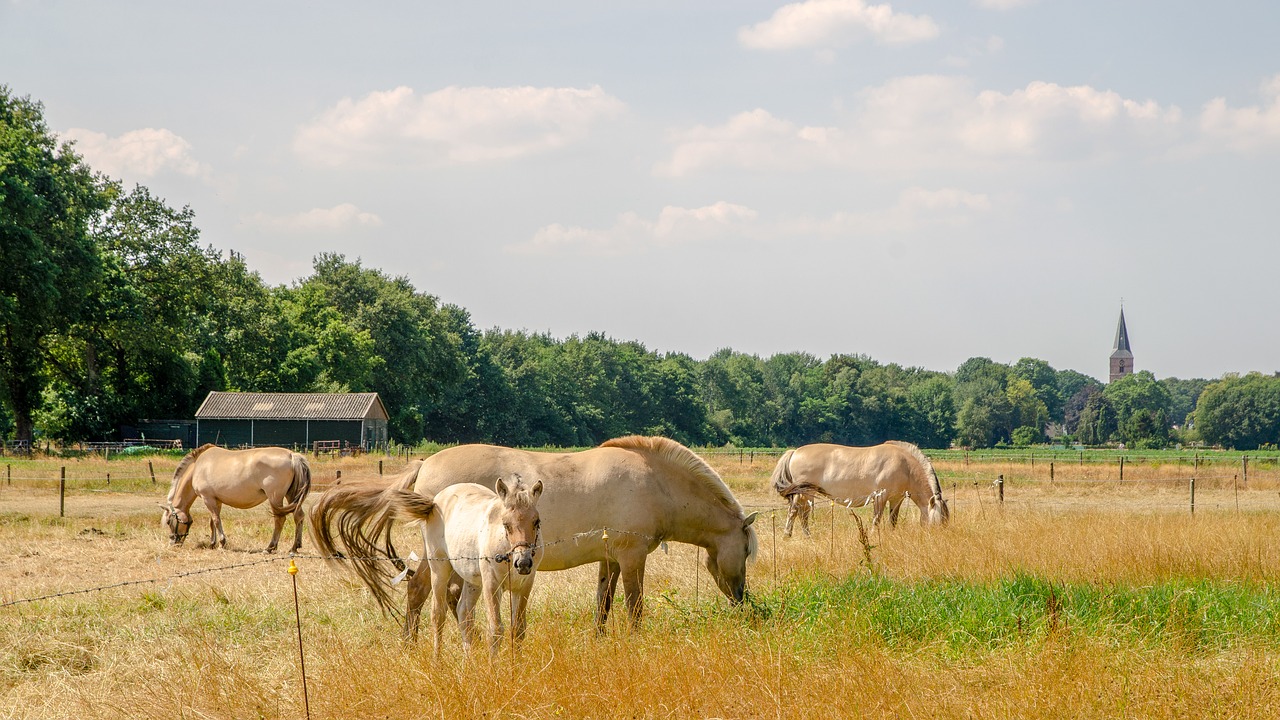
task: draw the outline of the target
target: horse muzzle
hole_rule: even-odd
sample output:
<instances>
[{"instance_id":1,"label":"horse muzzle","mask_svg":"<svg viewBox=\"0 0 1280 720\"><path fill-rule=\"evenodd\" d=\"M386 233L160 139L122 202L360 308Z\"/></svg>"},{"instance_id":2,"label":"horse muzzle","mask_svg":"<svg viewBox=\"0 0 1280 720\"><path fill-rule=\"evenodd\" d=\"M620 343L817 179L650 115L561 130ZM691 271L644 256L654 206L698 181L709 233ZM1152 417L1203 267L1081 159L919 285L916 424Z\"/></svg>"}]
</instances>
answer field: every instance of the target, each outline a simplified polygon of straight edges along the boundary
<instances>
[{"instance_id":1,"label":"horse muzzle","mask_svg":"<svg viewBox=\"0 0 1280 720\"><path fill-rule=\"evenodd\" d=\"M533 555L531 554L515 558L513 564L518 574L523 575L528 575L532 573L534 569Z\"/></svg>"}]
</instances>

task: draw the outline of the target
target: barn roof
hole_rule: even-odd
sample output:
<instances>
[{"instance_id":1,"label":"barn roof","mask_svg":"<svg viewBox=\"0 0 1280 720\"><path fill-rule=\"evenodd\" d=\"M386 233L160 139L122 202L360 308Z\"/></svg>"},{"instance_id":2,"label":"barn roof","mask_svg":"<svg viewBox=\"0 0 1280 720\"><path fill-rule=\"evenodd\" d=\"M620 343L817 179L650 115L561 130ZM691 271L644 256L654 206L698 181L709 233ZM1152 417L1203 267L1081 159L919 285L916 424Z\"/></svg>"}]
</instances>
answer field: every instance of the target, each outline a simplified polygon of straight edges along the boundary
<instances>
[{"instance_id":1,"label":"barn roof","mask_svg":"<svg viewBox=\"0 0 1280 720\"><path fill-rule=\"evenodd\" d=\"M261 393L212 391L195 413L196 419L293 419L338 420L388 419L388 414L377 393Z\"/></svg>"}]
</instances>

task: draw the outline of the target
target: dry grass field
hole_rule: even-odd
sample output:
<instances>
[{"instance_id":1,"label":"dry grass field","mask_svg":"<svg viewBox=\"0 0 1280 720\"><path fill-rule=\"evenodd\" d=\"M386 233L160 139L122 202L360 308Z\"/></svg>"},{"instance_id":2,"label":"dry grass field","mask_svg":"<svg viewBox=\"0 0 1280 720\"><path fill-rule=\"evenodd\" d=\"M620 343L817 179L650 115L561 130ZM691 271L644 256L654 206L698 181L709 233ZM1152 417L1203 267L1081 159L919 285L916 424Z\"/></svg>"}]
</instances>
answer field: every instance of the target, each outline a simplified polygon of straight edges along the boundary
<instances>
[{"instance_id":1,"label":"dry grass field","mask_svg":"<svg viewBox=\"0 0 1280 720\"><path fill-rule=\"evenodd\" d=\"M922 530L912 508L899 528L871 532L863 542L848 511L825 506L814 511L812 537L780 538L785 515L767 485L775 456L708 455L745 506L759 509L760 554L750 571L751 605L732 610L714 589L691 547L673 545L649 558L644 628L635 633L617 616L604 638L593 632L594 567L538 575L528 638L519 651L463 657L453 627L442 659L433 659L430 642L404 643L394 620L380 615L366 591L303 550L296 579L307 681L305 701L289 558L262 555L271 527L266 509L224 512L229 550L207 550L207 514L199 505L188 545L171 549L159 525L158 510L177 458L151 458L158 482L152 485L146 459L11 461L9 482L0 488L0 718L303 718L350 718L1023 717L1273 718L1280 700L1280 475L1251 469L1247 490L1225 473L1200 473L1192 515L1185 467L1126 467L1126 480L1056 468L1053 482L1026 467L938 462L954 518L945 530ZM377 473L377 457L315 461L317 492L335 477ZM58 475L65 464L68 492L59 518ZM1003 505L993 484L998 474L1006 477ZM403 467L403 460L383 459L387 474Z\"/></svg>"}]
</instances>

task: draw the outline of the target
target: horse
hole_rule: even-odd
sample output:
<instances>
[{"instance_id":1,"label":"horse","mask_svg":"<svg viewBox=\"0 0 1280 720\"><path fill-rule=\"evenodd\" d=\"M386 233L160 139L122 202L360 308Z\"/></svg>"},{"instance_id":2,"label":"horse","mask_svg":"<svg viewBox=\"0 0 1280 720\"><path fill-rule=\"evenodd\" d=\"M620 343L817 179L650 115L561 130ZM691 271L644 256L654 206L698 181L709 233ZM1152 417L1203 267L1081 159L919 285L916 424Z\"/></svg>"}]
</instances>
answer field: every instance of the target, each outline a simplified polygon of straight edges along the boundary
<instances>
[{"instance_id":1,"label":"horse","mask_svg":"<svg viewBox=\"0 0 1280 720\"><path fill-rule=\"evenodd\" d=\"M295 524L295 535L291 553L296 553L302 544L303 503L310 490L311 474L305 456L283 448L271 447L242 450L228 450L212 444L205 444L184 456L175 471L171 488L164 503L161 524L169 530L171 544L178 545L184 541L192 525L191 507L198 495L210 511L211 547L226 547L226 537L220 514L223 504L247 510L267 500L274 518L274 532L265 552L275 553L286 517L293 513Z\"/></svg>"},{"instance_id":2,"label":"horse","mask_svg":"<svg viewBox=\"0 0 1280 720\"><path fill-rule=\"evenodd\" d=\"M449 611L449 585L453 577L460 577L462 585L457 611L464 651L469 652L473 633L476 598L482 597L488 618L487 637L490 653L497 653L503 634L500 604L504 588L512 594L512 634L515 641L523 640L526 629L525 612L541 554L538 547L539 515L536 504L544 488L540 480L528 488L517 474L511 487L498 477L494 489L474 483L452 484L430 498L411 491L402 491L397 498L397 512L400 517L420 522L435 598L432 609L432 624L435 654L439 655L445 618Z\"/></svg>"},{"instance_id":3,"label":"horse","mask_svg":"<svg viewBox=\"0 0 1280 720\"><path fill-rule=\"evenodd\" d=\"M816 496L826 497L846 505L873 504L873 526L878 526L887 505L891 524L896 527L900 507L904 498L909 496L920 509L922 525L947 523L949 516L949 509L936 474L929 459L912 443L889 441L873 447L852 447L825 443L805 445L785 453L776 465L771 478L773 488L788 501L789 509L783 537L791 537L795 519L799 517L804 534L809 536L809 514Z\"/></svg>"},{"instance_id":4,"label":"horse","mask_svg":"<svg viewBox=\"0 0 1280 720\"><path fill-rule=\"evenodd\" d=\"M746 515L728 487L706 462L680 443L661 437L629 436L610 440L593 449L569 453L538 452L478 444L447 448L425 460L411 484L408 480L386 486L335 488L324 494L310 510L312 538L321 553L347 560L385 612L396 614L389 587L391 571L380 559L398 560L386 540L398 493L411 488L420 495L433 496L452 484L472 482L491 487L496 477L513 473L544 484L539 510L544 540L540 571L562 570L590 563L599 563L595 613L596 630L603 633L620 577L632 626L638 628L643 612L643 580L647 555L666 541L689 543L707 550L705 565L722 593L736 606L746 599L746 563L756 555L757 537L752 524L758 514ZM404 627L405 637L416 638L421 608L432 591L431 568L424 560L408 582Z\"/></svg>"}]
</instances>

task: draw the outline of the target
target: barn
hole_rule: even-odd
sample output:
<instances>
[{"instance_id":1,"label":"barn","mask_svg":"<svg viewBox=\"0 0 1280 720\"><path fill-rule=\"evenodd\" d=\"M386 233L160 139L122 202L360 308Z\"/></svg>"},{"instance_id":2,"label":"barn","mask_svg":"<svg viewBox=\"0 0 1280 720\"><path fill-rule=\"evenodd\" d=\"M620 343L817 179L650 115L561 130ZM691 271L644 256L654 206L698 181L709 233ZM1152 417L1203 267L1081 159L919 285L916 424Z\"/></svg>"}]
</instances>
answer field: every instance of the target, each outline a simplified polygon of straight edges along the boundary
<instances>
[{"instance_id":1,"label":"barn","mask_svg":"<svg viewBox=\"0 0 1280 720\"><path fill-rule=\"evenodd\" d=\"M359 448L367 451L385 445L388 439L387 423L389 416L377 393L259 393L214 391L209 394L195 414L196 445L213 443L228 447L253 446L280 446L310 449L317 447Z\"/></svg>"}]
</instances>

